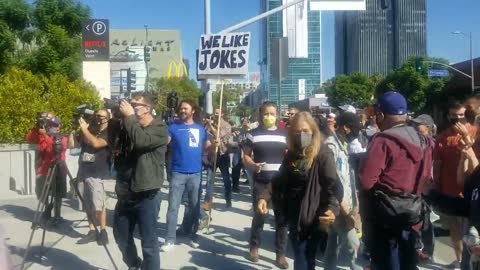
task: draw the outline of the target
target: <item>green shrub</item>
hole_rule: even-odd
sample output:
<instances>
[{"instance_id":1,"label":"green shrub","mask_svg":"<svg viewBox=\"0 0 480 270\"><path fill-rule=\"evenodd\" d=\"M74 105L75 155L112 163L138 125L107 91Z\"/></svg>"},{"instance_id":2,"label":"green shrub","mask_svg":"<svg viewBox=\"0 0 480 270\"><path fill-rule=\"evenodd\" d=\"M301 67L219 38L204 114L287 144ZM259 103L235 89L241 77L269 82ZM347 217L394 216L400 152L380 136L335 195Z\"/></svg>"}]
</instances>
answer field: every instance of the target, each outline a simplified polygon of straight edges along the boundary
<instances>
[{"instance_id":1,"label":"green shrub","mask_svg":"<svg viewBox=\"0 0 480 270\"><path fill-rule=\"evenodd\" d=\"M25 137L35 124L37 113L42 112L52 112L62 120L63 127L61 132L69 132L72 127L72 117L77 106L86 103L100 105L101 101L98 93L92 85L80 80L71 82L67 77L60 75L54 75L48 78L40 75L34 75L28 71L14 68L0 77L0 143L21 143L25 142Z\"/></svg>"}]
</instances>

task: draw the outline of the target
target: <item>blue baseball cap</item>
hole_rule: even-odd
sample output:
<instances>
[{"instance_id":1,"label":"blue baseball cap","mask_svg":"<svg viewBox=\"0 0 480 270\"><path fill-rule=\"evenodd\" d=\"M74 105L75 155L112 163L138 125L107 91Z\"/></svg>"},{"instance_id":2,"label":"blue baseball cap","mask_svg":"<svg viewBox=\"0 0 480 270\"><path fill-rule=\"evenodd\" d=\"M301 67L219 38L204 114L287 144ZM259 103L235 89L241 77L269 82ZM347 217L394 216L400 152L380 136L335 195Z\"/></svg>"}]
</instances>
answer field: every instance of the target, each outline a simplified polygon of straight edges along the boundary
<instances>
[{"instance_id":1,"label":"blue baseball cap","mask_svg":"<svg viewBox=\"0 0 480 270\"><path fill-rule=\"evenodd\" d=\"M53 127L59 127L61 124L61 122L59 118L54 117L50 119L50 122Z\"/></svg>"},{"instance_id":2,"label":"blue baseball cap","mask_svg":"<svg viewBox=\"0 0 480 270\"><path fill-rule=\"evenodd\" d=\"M389 115L403 115L407 114L408 109L407 108L407 102L404 96L397 92L391 91L389 91L382 95L378 100L377 108L383 113Z\"/></svg>"}]
</instances>

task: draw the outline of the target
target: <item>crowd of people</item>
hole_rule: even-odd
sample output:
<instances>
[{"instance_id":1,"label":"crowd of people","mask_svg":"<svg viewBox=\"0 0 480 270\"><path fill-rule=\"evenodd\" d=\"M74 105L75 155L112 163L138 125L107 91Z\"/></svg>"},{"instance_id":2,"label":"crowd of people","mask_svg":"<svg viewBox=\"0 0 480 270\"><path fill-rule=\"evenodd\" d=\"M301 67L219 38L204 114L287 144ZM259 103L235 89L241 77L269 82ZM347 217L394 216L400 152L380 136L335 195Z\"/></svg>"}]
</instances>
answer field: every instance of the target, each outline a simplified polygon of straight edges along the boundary
<instances>
[{"instance_id":1,"label":"crowd of people","mask_svg":"<svg viewBox=\"0 0 480 270\"><path fill-rule=\"evenodd\" d=\"M160 269L160 250L156 230L161 200L160 193L164 177L169 183L166 242L160 247L163 253L174 249L177 236L189 237L191 247L199 248L198 231L210 222L215 174L219 168L224 187L224 198L227 209L234 207L232 193L239 192L239 180L243 170L251 189L253 211L247 258L253 262L260 261L262 231L271 207L274 215L276 267L288 270L287 246L291 245L294 256L294 270L315 269L316 258L323 253L324 269L335 269L339 264L355 270L364 269L359 257L365 256L370 270L416 269L419 264L434 261L434 228L431 217L439 212L441 223L449 230L456 259L447 269L480 270L480 253L478 188L480 143L477 139L477 117L480 113L480 98L473 96L464 101L449 101L446 124L438 127L430 115L409 116L407 100L397 92L387 92L379 97L371 113L363 115L350 105L339 106L335 114L317 115L291 107L282 119L275 103L266 102L261 105L255 119L243 118L240 127L227 121L219 108L211 117L204 117L195 103L187 100L179 102L176 116L166 122L154 116L155 99L145 94L135 96L131 102L122 101L119 106L119 120L111 122L108 110L96 111L94 126L80 119L79 128L64 144L70 148L81 147L78 178L84 184L85 210L91 212L100 227L99 233L90 223L90 232L77 243L85 244L96 240L100 245L108 243L103 186L113 160L117 181L115 190L118 198L113 221L114 238L129 269ZM45 158L38 171L40 187L52 160L52 143L47 135L55 131L37 127L28 137L31 142L40 143L40 154ZM134 226L139 227L143 259L138 256L133 239ZM179 208L182 203L186 205L182 225L177 229ZM48 115L49 127L58 129L61 123L52 115ZM63 186L59 184L57 197L62 197ZM55 213L55 223L61 217L59 208ZM50 220L49 208L44 215L46 220ZM204 184L207 192L201 196ZM201 177L206 169L207 178Z\"/></svg>"}]
</instances>

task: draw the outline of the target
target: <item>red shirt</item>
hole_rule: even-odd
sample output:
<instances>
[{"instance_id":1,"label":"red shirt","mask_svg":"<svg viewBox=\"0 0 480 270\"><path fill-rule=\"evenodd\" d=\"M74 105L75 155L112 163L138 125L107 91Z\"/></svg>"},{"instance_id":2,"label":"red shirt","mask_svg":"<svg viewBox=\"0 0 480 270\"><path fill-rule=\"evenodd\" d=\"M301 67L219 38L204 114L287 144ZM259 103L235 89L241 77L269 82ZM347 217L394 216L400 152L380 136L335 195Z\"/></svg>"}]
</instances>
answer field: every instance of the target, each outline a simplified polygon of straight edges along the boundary
<instances>
[{"instance_id":1,"label":"red shirt","mask_svg":"<svg viewBox=\"0 0 480 270\"><path fill-rule=\"evenodd\" d=\"M53 137L45 135L40 135L36 130L32 130L27 136L27 140L31 143L39 145L39 153L41 160L41 164L37 170L37 175L44 176L48 176L48 171L50 167L55 161L54 141ZM61 158L64 162L66 159L66 150L68 146L68 137L62 137L62 149Z\"/></svg>"},{"instance_id":2,"label":"red shirt","mask_svg":"<svg viewBox=\"0 0 480 270\"><path fill-rule=\"evenodd\" d=\"M459 196L463 191L463 185L458 184L457 177L457 170L461 155L461 146L460 141L463 137L451 128L448 128L437 137L434 152L434 160L441 161L440 170L438 177L436 181L439 191L444 194L452 196ZM477 129L473 126L467 125L467 128L472 138L476 138Z\"/></svg>"}]
</instances>

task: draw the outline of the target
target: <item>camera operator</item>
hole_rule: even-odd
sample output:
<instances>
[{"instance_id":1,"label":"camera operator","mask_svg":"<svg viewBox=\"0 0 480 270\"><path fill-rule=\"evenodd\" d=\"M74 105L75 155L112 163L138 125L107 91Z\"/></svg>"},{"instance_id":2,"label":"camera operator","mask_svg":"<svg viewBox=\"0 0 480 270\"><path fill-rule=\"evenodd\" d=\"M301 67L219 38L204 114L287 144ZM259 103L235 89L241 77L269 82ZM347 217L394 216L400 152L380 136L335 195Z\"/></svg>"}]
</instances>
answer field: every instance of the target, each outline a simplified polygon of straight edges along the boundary
<instances>
[{"instance_id":1,"label":"camera operator","mask_svg":"<svg viewBox=\"0 0 480 270\"><path fill-rule=\"evenodd\" d=\"M118 129L119 134L114 134L118 139L115 148L115 166L117 173L116 191L118 199L115 209L113 229L115 239L125 262L130 269L160 270L160 260L157 233L157 220L160 204L160 189L163 183L164 177L165 156L166 146L168 142L168 133L166 125L160 118L154 118L152 111L156 104L155 98L145 93L133 97L131 104L124 100L120 102L119 111L123 117L116 122L121 124ZM143 261L138 257L133 237L133 231L137 224L139 228L143 257Z\"/></svg>"},{"instance_id":2,"label":"camera operator","mask_svg":"<svg viewBox=\"0 0 480 270\"><path fill-rule=\"evenodd\" d=\"M37 169L37 174L35 192L39 200L50 169L59 161L65 161L65 155L68 143L68 139L60 134L61 121L51 113L44 113L37 121L37 125L27 136L27 140L31 143L39 145L39 151L40 163ZM48 196L46 196L44 202L46 205L42 218L45 224L50 221L53 226L57 225L62 221L61 214L61 209L62 199L66 194L66 172L64 166L57 166L50 189L49 195L54 197L53 204L48 204ZM54 219L51 220L51 212L54 207Z\"/></svg>"},{"instance_id":3,"label":"camera operator","mask_svg":"<svg viewBox=\"0 0 480 270\"><path fill-rule=\"evenodd\" d=\"M85 210L90 212L96 217L100 224L101 233L97 236L94 226L89 219L89 225L90 229L87 235L76 243L79 244L85 244L96 240L100 244L108 244L108 236L106 230L106 221L105 196L103 180L109 173L110 153L107 141L108 137L107 128L110 117L108 112L104 110L100 110L95 114L95 118L88 123L81 117L79 120L80 133L71 132L69 139L69 147L70 149L80 145L81 151L77 179L84 182L84 192Z\"/></svg>"}]
</instances>

